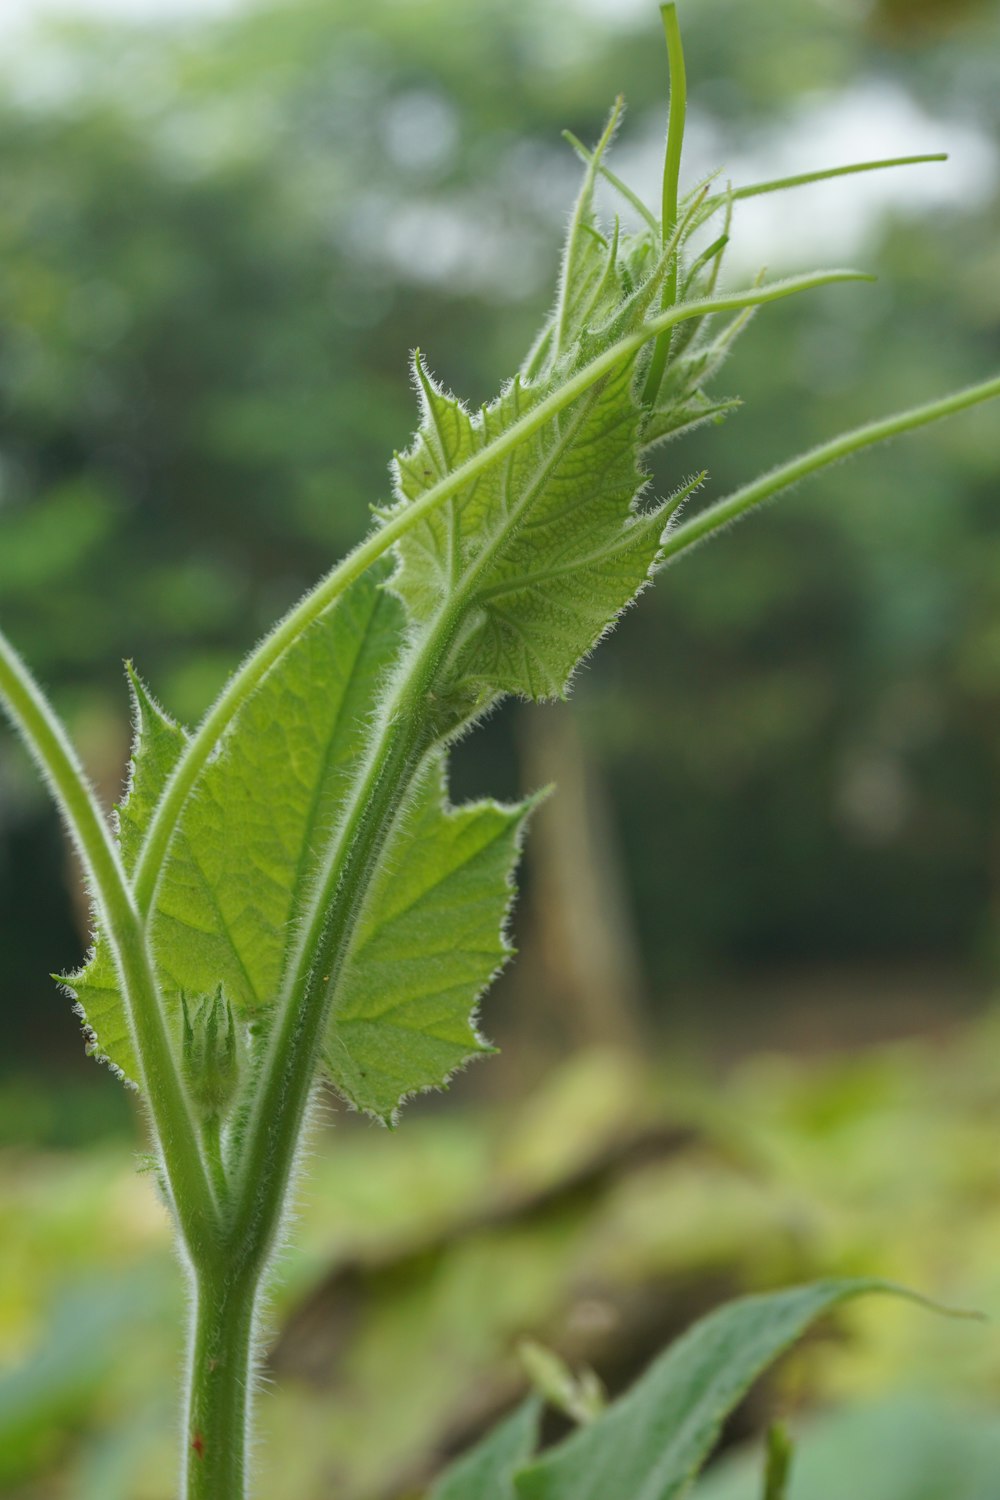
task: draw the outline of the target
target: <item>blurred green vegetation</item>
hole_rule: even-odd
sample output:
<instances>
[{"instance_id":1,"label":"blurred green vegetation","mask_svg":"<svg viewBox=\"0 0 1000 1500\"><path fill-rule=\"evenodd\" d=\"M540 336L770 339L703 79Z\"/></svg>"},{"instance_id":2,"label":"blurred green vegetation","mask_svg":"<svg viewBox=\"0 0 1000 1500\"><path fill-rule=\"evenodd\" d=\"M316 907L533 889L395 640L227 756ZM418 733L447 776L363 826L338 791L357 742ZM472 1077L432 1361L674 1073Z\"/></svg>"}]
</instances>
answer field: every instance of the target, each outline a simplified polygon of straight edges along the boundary
<instances>
[{"instance_id":1,"label":"blurred green vegetation","mask_svg":"<svg viewBox=\"0 0 1000 1500\"><path fill-rule=\"evenodd\" d=\"M1000 1193L995 1166L997 1021L959 1032L806 1063L781 1053L760 1054L724 1076L639 1064L623 1053L582 1053L520 1104L441 1115L418 1105L397 1135L346 1117L318 1132L270 1320L279 1333L261 1399L260 1492L309 1500L334 1491L349 1500L412 1496L445 1454L463 1445L525 1388L517 1346L528 1335L597 1370L613 1391L628 1383L666 1340L723 1297L824 1274L885 1274L958 1309L995 1311L1000 1304ZM172 1488L173 1394L183 1300L164 1214L123 1144L109 1143L85 1153L10 1148L0 1156L0 1358L0 1488L14 1500L164 1500ZM921 1441L951 1451L955 1430L974 1434L967 1461L997 1450L995 1411L1000 1391L1000 1347L992 1327L884 1299L868 1299L786 1361L728 1431L731 1441L781 1416L809 1448L811 1408L849 1397L860 1406L858 1452L923 1411ZM951 1500L962 1491L920 1487L907 1465L898 1465L897 1490L861 1489L882 1500ZM838 1473L852 1475L850 1445Z\"/></svg>"}]
</instances>

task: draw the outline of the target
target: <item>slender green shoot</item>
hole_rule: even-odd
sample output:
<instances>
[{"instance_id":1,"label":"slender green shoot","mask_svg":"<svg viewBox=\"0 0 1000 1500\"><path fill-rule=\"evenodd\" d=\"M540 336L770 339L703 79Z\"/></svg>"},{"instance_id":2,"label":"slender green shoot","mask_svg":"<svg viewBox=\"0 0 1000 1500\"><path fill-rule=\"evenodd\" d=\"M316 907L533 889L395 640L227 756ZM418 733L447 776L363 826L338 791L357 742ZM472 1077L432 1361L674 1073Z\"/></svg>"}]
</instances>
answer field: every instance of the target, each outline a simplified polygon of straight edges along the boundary
<instances>
[{"instance_id":1,"label":"slender green shoot","mask_svg":"<svg viewBox=\"0 0 1000 1500\"><path fill-rule=\"evenodd\" d=\"M665 241L677 219L679 181L686 121L687 97L686 67L676 5L672 1L660 7L668 53L670 88L668 125L661 193L661 237Z\"/></svg>"},{"instance_id":2,"label":"slender green shoot","mask_svg":"<svg viewBox=\"0 0 1000 1500\"><path fill-rule=\"evenodd\" d=\"M686 119L687 97L686 70L683 45L675 2L660 7L667 47L670 83L670 93L667 136L663 172L661 202L661 238L665 244L677 223L679 182ZM655 343L643 392L643 401L648 407L652 405L660 388L670 351L671 333L667 330L660 334ZM663 308L671 307L677 298L679 249L672 255L663 294Z\"/></svg>"},{"instance_id":3,"label":"slender green shoot","mask_svg":"<svg viewBox=\"0 0 1000 1500\"><path fill-rule=\"evenodd\" d=\"M85 872L102 926L114 948L127 1020L142 1067L141 1087L151 1109L173 1207L192 1242L204 1245L213 1235L217 1208L167 1031L158 989L124 871L108 825L62 723L23 660L0 631L0 703L49 786Z\"/></svg>"},{"instance_id":4,"label":"slender green shoot","mask_svg":"<svg viewBox=\"0 0 1000 1500\"><path fill-rule=\"evenodd\" d=\"M623 198L645 223L655 239L660 237L660 227L654 215L636 192L608 167L604 161L600 160L597 165L597 171ZM564 130L561 137L571 146L582 161L589 166L596 160L596 153L591 151L569 130Z\"/></svg>"},{"instance_id":5,"label":"slender green shoot","mask_svg":"<svg viewBox=\"0 0 1000 1500\"><path fill-rule=\"evenodd\" d=\"M929 153L862 162L807 172L744 186L732 190L731 195L734 201L741 201L835 179L865 173L908 166L944 162L948 160L948 153Z\"/></svg>"},{"instance_id":6,"label":"slender green shoot","mask_svg":"<svg viewBox=\"0 0 1000 1500\"><path fill-rule=\"evenodd\" d=\"M983 403L1000 397L1000 378L995 378L928 403L861 426L816 447L773 470L711 505L699 514L671 529L665 537L661 557L666 563L722 531L753 509L792 487L802 480L867 448Z\"/></svg>"}]
</instances>

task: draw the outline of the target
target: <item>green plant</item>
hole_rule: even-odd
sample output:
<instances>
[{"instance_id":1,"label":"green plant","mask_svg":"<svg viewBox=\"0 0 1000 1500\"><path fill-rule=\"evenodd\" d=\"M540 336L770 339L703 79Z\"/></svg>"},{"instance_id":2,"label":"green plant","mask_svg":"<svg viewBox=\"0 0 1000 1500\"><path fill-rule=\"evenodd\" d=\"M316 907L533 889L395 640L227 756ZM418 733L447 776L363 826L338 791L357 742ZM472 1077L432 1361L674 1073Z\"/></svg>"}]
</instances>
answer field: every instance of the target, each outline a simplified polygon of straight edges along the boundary
<instances>
[{"instance_id":1,"label":"green plant","mask_svg":"<svg viewBox=\"0 0 1000 1500\"><path fill-rule=\"evenodd\" d=\"M1000 378L859 429L791 461L685 520L679 509L703 482L700 474L661 504L646 499L643 459L654 447L735 407L704 389L756 306L860 274L833 270L721 292L718 278L737 200L833 175L902 163L876 162L735 190L707 184L678 196L686 85L676 9L662 7L673 81L661 213L657 220L604 163L622 112L619 100L593 153L574 141L586 169L568 234L555 307L520 371L492 404L473 414L436 384L418 352L412 366L422 419L412 445L394 460L395 496L366 539L277 625L240 667L193 735L171 720L129 667L135 730L131 777L112 832L54 712L15 651L0 637L0 686L5 706L49 783L85 868L95 913L96 943L83 969L65 979L85 1017L91 1049L136 1086L147 1105L156 1169L193 1287L184 1433L184 1494L233 1500L244 1492L260 1297L281 1238L314 1088L324 1076L350 1105L391 1123L408 1094L441 1085L473 1055L488 1050L474 1019L479 997L511 953L505 932L518 849L533 803L450 806L444 781L448 747L507 694L535 700L564 696L578 665L661 567L774 494L859 449L1000 394ZM438 1493L508 1495L514 1466L521 1496L607 1495L610 1471L623 1497L676 1494L708 1454L722 1416L760 1369L826 1307L877 1283L832 1283L735 1305L699 1326L639 1386L551 1456L530 1464L533 1406L516 1415ZM592 196L602 174L641 216L638 232L598 226Z\"/></svg>"}]
</instances>

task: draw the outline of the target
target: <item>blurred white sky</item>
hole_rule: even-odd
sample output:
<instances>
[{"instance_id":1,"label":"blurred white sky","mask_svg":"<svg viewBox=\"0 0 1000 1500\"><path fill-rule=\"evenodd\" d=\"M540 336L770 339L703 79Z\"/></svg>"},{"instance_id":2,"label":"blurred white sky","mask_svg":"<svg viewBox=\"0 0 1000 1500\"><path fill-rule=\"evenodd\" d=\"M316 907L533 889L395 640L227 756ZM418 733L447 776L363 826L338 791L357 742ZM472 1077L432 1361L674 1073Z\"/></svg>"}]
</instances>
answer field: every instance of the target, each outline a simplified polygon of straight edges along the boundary
<instances>
[{"instance_id":1,"label":"blurred white sky","mask_svg":"<svg viewBox=\"0 0 1000 1500\"><path fill-rule=\"evenodd\" d=\"M146 16L173 15L195 15L249 7L253 0L0 0L0 29L18 29L40 15L55 12L74 12L141 19ZM651 0L574 0L579 9L592 14L613 17L619 22L650 13Z\"/></svg>"},{"instance_id":2,"label":"blurred white sky","mask_svg":"<svg viewBox=\"0 0 1000 1500\"><path fill-rule=\"evenodd\" d=\"M124 17L141 20L145 16L157 16L165 14L198 14L235 7L241 0L0 0L0 23L5 27L18 27L48 13L60 13L83 12L89 14Z\"/></svg>"}]
</instances>

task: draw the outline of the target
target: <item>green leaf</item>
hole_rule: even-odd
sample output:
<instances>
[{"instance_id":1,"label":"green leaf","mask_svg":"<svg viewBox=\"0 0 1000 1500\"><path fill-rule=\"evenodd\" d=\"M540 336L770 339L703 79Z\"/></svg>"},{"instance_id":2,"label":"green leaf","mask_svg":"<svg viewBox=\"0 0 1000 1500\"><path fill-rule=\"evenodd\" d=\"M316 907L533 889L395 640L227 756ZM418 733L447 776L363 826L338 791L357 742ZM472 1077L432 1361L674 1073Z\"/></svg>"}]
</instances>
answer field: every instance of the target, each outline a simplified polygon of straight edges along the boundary
<instances>
[{"instance_id":1,"label":"green leaf","mask_svg":"<svg viewBox=\"0 0 1000 1500\"><path fill-rule=\"evenodd\" d=\"M388 564L364 574L271 670L240 712L220 754L204 769L175 834L150 928L159 979L179 1028L181 997L221 993L245 1023L266 1017L280 990L289 940L303 912L323 850L336 833L343 808L365 758L373 714L403 644L405 620L400 601L383 587ZM513 895L512 878L529 803L508 808L490 801L452 809L445 798L443 760L437 756L412 793L399 789L401 811L360 910L333 1003L324 1059L333 1082L352 1104L389 1120L406 1094L441 1084L472 1055L489 1049L475 1026L475 1001L512 953L504 928ZM133 852L184 738L137 685L140 728L131 796L122 808L121 834ZM127 1072L132 1061L126 1032L113 1029L121 1011L116 974L100 942L92 962L73 982L105 1052Z\"/></svg>"},{"instance_id":2,"label":"green leaf","mask_svg":"<svg viewBox=\"0 0 1000 1500\"><path fill-rule=\"evenodd\" d=\"M429 1493L427 1500L514 1500L513 1477L515 1470L531 1456L537 1443L540 1411L540 1401L529 1398L473 1449L454 1463L437 1482Z\"/></svg>"},{"instance_id":3,"label":"green leaf","mask_svg":"<svg viewBox=\"0 0 1000 1500\"><path fill-rule=\"evenodd\" d=\"M187 733L161 709L129 664L127 668L133 708L133 745L128 784L122 800L116 807L117 841L127 874L134 869L143 838L157 802L185 745ZM77 1002L77 1008L89 1036L88 1051L117 1070L132 1083L140 1076L113 957L101 932L97 932L89 958L78 972L58 977Z\"/></svg>"},{"instance_id":4,"label":"green leaf","mask_svg":"<svg viewBox=\"0 0 1000 1500\"><path fill-rule=\"evenodd\" d=\"M820 1316L847 1299L869 1292L899 1290L878 1279L832 1280L732 1302L701 1321L656 1360L639 1382L591 1425L581 1429L518 1474L515 1484L519 1500L660 1500L673 1500L684 1492L712 1452L723 1422L758 1376Z\"/></svg>"},{"instance_id":5,"label":"green leaf","mask_svg":"<svg viewBox=\"0 0 1000 1500\"><path fill-rule=\"evenodd\" d=\"M531 801L508 807L489 800L452 809L446 802L443 758L436 758L389 842L362 914L336 995L324 1055L333 1084L354 1105L389 1121L407 1094L441 1085L474 1054L491 1051L475 1025L474 1005L513 952L504 929L514 894L513 874Z\"/></svg>"},{"instance_id":6,"label":"green leaf","mask_svg":"<svg viewBox=\"0 0 1000 1500\"><path fill-rule=\"evenodd\" d=\"M184 809L173 840L150 926L159 979L179 1025L180 994L213 995L220 985L227 1000L245 1021L262 1015L274 999L282 971L286 941L311 869L314 847L329 830L364 743L365 727L380 687L398 652L404 623L398 600L381 588L387 565L364 576L284 655L241 709L219 755L205 768ZM184 736L133 676L136 734L129 792L119 810L119 844L130 869L156 801L184 744ZM103 936L98 934L92 956L81 972L66 979L95 1038L90 1047L132 1079L138 1076L113 961Z\"/></svg>"},{"instance_id":7,"label":"green leaf","mask_svg":"<svg viewBox=\"0 0 1000 1500\"><path fill-rule=\"evenodd\" d=\"M219 986L237 1014L248 1020L266 1014L279 990L290 929L300 913L318 852L335 822L366 742L367 726L382 684L398 656L404 622L398 602L381 587L385 567L363 576L273 667L237 715L220 754L206 767L182 815L171 848L152 923L152 939L161 981L170 992L209 995Z\"/></svg>"},{"instance_id":8,"label":"green leaf","mask_svg":"<svg viewBox=\"0 0 1000 1500\"><path fill-rule=\"evenodd\" d=\"M87 1053L106 1063L127 1082L135 1085L140 1073L132 1038L125 1011L115 962L104 935L98 930L84 964L78 971L54 976L76 1002L75 1008L84 1026Z\"/></svg>"},{"instance_id":9,"label":"green leaf","mask_svg":"<svg viewBox=\"0 0 1000 1500\"><path fill-rule=\"evenodd\" d=\"M449 609L460 622L456 644L440 686L441 695L467 703L472 712L503 692L535 699L561 697L576 666L650 578L666 521L657 508L645 513L636 506L644 481L636 463L643 414L632 393L634 356L449 502L428 515L396 544L400 565L392 583L416 624L429 624ZM519 418L545 391L516 380L493 406L474 417L434 383L418 359L416 366L423 418L415 443L397 462L397 486L404 504Z\"/></svg>"},{"instance_id":10,"label":"green leaf","mask_svg":"<svg viewBox=\"0 0 1000 1500\"><path fill-rule=\"evenodd\" d=\"M186 730L169 716L152 697L129 663L127 669L133 708L134 731L132 757L126 794L116 809L118 842L126 872L131 874L134 869L141 845L157 803L188 739Z\"/></svg>"},{"instance_id":11,"label":"green leaf","mask_svg":"<svg viewBox=\"0 0 1000 1500\"><path fill-rule=\"evenodd\" d=\"M701 388L718 367L738 326L711 341L706 314L692 312L692 328L676 338L684 360L669 362L653 406L644 405L639 395L652 353L639 345L644 329L658 315L667 279L675 279L689 220L685 216L666 247L649 227L634 235L601 234L593 214L594 185L621 111L618 103L587 168L568 234L555 310L519 374L492 404L473 413L433 379L419 353L413 363L421 420L411 446L394 460L395 505L381 517L392 521L474 462L477 471L441 503L419 517L394 543L399 565L392 582L415 625L429 629L449 620L454 639L436 690L459 724L505 693L537 700L563 696L576 667L652 577L673 503L646 504L641 455L674 433L727 413L734 403L710 399ZM521 441L490 462L491 449L542 406L593 360L628 338L637 345L581 394L544 417ZM721 242L709 275L712 283L721 253Z\"/></svg>"},{"instance_id":12,"label":"green leaf","mask_svg":"<svg viewBox=\"0 0 1000 1500\"><path fill-rule=\"evenodd\" d=\"M598 145L587 163L582 185L571 218L563 254L556 308L551 321L550 364L588 328L606 320L623 294L618 262L619 231L616 223L613 243L609 244L599 230L593 210L594 193L603 155L613 140L622 116L624 101L620 96L616 101Z\"/></svg>"}]
</instances>

